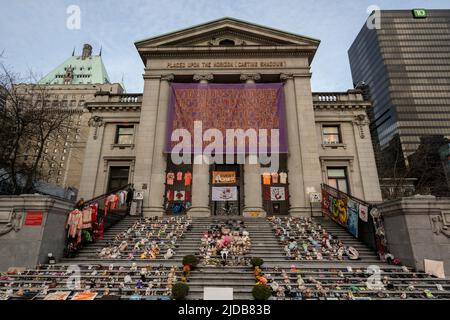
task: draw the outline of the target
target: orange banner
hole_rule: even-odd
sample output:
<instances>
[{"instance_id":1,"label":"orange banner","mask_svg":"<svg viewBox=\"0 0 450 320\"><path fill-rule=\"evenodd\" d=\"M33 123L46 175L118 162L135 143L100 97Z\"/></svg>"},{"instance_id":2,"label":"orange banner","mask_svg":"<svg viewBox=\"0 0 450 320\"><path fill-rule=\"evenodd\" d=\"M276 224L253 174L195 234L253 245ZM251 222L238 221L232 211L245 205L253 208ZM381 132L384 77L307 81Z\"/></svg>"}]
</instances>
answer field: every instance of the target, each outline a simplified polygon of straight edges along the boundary
<instances>
[{"instance_id":1,"label":"orange banner","mask_svg":"<svg viewBox=\"0 0 450 320\"><path fill-rule=\"evenodd\" d=\"M234 171L213 171L212 176L212 184L231 184L236 183L236 172Z\"/></svg>"}]
</instances>

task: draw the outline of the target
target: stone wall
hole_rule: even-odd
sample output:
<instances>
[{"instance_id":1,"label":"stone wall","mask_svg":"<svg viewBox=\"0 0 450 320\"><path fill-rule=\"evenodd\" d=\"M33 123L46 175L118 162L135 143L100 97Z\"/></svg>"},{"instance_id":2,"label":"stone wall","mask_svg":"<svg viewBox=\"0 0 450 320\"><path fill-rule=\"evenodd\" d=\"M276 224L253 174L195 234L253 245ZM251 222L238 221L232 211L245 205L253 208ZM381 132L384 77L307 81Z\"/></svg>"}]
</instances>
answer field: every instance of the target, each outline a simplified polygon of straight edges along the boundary
<instances>
[{"instance_id":1,"label":"stone wall","mask_svg":"<svg viewBox=\"0 0 450 320\"><path fill-rule=\"evenodd\" d=\"M18 196L0 196L0 271L5 271L10 267L33 267L39 263L45 263L47 260L47 254L50 252L58 259L62 257L64 248L66 231L65 226L67 214L72 208L73 204L69 202L47 196L39 195L22 195ZM27 214L31 212L43 212L43 216L42 223L38 225L26 225Z\"/></svg>"},{"instance_id":2,"label":"stone wall","mask_svg":"<svg viewBox=\"0 0 450 320\"><path fill-rule=\"evenodd\" d=\"M410 266L422 271L424 270L424 259L439 260L444 262L446 277L450 276L450 198L436 198L433 196L415 196L386 202L378 206L383 215L387 241L391 253L400 258L405 265Z\"/></svg>"}]
</instances>

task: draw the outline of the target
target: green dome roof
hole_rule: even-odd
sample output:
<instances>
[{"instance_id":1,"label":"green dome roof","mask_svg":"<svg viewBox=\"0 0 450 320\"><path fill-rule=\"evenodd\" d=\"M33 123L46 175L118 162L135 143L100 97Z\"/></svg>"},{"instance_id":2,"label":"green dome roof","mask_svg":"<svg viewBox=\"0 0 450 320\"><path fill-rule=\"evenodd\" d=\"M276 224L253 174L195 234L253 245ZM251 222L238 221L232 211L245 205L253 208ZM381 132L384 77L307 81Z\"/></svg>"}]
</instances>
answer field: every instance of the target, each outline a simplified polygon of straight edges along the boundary
<instances>
[{"instance_id":1,"label":"green dome roof","mask_svg":"<svg viewBox=\"0 0 450 320\"><path fill-rule=\"evenodd\" d=\"M72 68L73 72L71 79L70 84L99 84L110 83L109 77L100 55L94 56L91 55L87 56L72 56L52 71L42 78L39 82L39 84L49 84L60 85L65 84L65 76L68 68Z\"/></svg>"}]
</instances>

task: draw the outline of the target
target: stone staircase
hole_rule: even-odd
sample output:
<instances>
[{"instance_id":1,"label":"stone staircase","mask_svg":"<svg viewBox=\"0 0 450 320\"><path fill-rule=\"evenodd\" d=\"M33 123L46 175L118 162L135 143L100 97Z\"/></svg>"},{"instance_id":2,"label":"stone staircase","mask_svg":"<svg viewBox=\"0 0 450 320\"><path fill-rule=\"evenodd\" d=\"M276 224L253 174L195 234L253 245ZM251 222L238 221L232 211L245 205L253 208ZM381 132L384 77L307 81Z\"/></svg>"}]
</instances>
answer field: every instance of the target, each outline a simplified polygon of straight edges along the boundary
<instances>
[{"instance_id":1,"label":"stone staircase","mask_svg":"<svg viewBox=\"0 0 450 320\"><path fill-rule=\"evenodd\" d=\"M388 265L378 260L376 254L370 249L332 221L325 218L313 218L329 232L343 241L345 245L353 246L359 251L361 259L356 261L303 261L289 260L284 254L283 249L273 231L271 224L266 219L260 218L226 217L225 219L239 219L244 221L252 243L251 248L247 253L247 257L259 257L265 259L263 270L268 273L279 283L287 280L283 278L281 270L286 270L292 285L296 286L296 280L299 273L304 277L306 286L314 289L315 285L312 278L321 280L325 287L332 288L333 294L344 295L348 293L350 286L361 285L369 275L364 275L366 267L373 264L379 265L382 270L381 277L385 277L395 285L395 289L391 290L389 295L378 299L398 298L399 294L405 290L409 284L414 283L414 289L409 288L408 299L425 299L423 290L427 289L439 299L450 299L450 282L446 279L438 279L425 274L402 270L401 267ZM100 259L96 253L114 239L115 235L126 230L134 224L138 218L134 217L127 217L106 231L103 239L82 249L75 258L65 258L54 267L63 269L69 265L77 265L84 269L88 266L97 265L104 269L112 263L117 267L125 266L125 273L134 262L138 267L163 265L166 269L175 266L180 269L183 256L190 254L198 255L201 242L201 238L215 220L224 219L220 217L193 218L192 227L177 240L175 254L171 259L166 260L161 257L155 260L142 260L138 258L131 261L126 259ZM190 288L189 299L202 299L204 287L233 287L235 299L252 299L251 291L255 283L253 269L249 266L234 266L218 267L201 265L192 271L188 281ZM16 274L13 278L15 287L31 281ZM40 277L32 277L34 285L39 285ZM62 283L67 275L55 275ZM3 279L0 285L5 286L12 281ZM365 290L364 295L376 294L376 291ZM106 281L109 275L99 279L102 284ZM133 274L133 281L139 278L137 274ZM337 283L341 284L337 290L333 285ZM292 273L291 267L295 267L298 271ZM437 289L437 284L441 284L443 290ZM131 287L127 293L131 295L133 291ZM102 292L103 286L97 291ZM140 289L141 293L146 290Z\"/></svg>"},{"instance_id":2,"label":"stone staircase","mask_svg":"<svg viewBox=\"0 0 450 320\"><path fill-rule=\"evenodd\" d=\"M84 248L73 258L65 258L61 259L61 262L66 263L91 264L102 263L114 263L120 265L128 265L133 262L140 263L146 263L169 265L180 265L184 254L178 253L178 248L182 240L187 237L187 231L176 243L177 248L175 249L176 255L169 260L166 260L162 257L164 250L158 259L139 259L137 256L133 261L128 260L124 257L119 259L98 258L98 252L103 248L113 241L116 235L125 231L134 225L136 221L140 221L140 217L128 216L119 223L110 228L104 235L103 239L88 245Z\"/></svg>"}]
</instances>

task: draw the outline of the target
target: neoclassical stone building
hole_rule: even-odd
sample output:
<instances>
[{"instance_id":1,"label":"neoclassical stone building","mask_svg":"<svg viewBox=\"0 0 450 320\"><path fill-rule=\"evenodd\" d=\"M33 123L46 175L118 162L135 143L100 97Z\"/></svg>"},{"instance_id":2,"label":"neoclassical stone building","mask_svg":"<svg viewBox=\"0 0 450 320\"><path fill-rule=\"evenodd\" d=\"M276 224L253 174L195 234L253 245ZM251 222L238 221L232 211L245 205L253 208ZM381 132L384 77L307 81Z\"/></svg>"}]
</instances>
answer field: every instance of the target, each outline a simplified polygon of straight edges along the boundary
<instances>
[{"instance_id":1,"label":"neoclassical stone building","mask_svg":"<svg viewBox=\"0 0 450 320\"><path fill-rule=\"evenodd\" d=\"M90 114L90 130L86 146L80 186L79 197L89 199L127 183L133 183L136 190L143 193L142 209L145 216L168 214L185 210L195 216L222 214L239 214L253 216L269 214L309 215L321 209L310 205L310 196L321 189L321 184L326 183L363 200L371 202L382 201L366 113L370 105L358 90L335 93L312 93L310 83L311 77L310 66L320 41L310 38L230 18L217 20L134 43L144 63L144 89L142 94L115 94L108 91L96 93L95 101L86 103L86 107ZM193 163L176 164L171 156L171 138L175 128L189 127L197 120L202 120L207 127L234 128L279 129L279 167L265 171L267 165L248 149L243 152L245 163L238 162L240 153L235 150L235 163L207 163L194 149L188 154Z\"/></svg>"}]
</instances>

